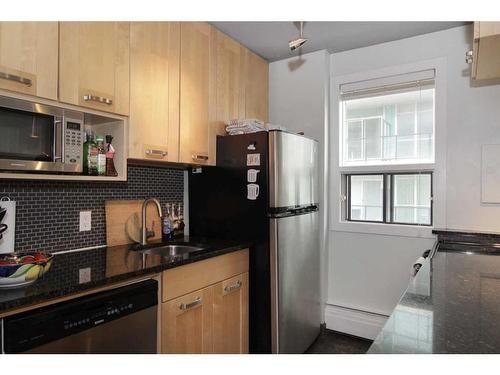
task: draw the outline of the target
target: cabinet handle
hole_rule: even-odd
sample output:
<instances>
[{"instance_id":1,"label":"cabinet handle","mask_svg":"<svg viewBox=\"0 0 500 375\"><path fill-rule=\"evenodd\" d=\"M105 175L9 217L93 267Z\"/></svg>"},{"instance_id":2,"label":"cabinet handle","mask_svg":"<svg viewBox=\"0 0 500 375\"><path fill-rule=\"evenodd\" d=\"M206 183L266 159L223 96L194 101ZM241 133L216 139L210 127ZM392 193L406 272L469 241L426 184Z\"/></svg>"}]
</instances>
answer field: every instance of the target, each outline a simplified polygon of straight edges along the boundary
<instances>
[{"instance_id":1,"label":"cabinet handle","mask_svg":"<svg viewBox=\"0 0 500 375\"><path fill-rule=\"evenodd\" d=\"M193 301L189 303L183 303L178 307L182 310L189 310L202 304L202 299L199 297Z\"/></svg>"},{"instance_id":2,"label":"cabinet handle","mask_svg":"<svg viewBox=\"0 0 500 375\"><path fill-rule=\"evenodd\" d=\"M108 98L88 94L83 96L84 101L92 101L101 103L109 105L111 105L113 104L113 100Z\"/></svg>"},{"instance_id":3,"label":"cabinet handle","mask_svg":"<svg viewBox=\"0 0 500 375\"><path fill-rule=\"evenodd\" d=\"M32 85L32 80L27 78L22 77L14 74L4 73L6 72L0 72L0 79L1 79L7 80L19 83L28 86L26 87L31 87Z\"/></svg>"},{"instance_id":4,"label":"cabinet handle","mask_svg":"<svg viewBox=\"0 0 500 375\"><path fill-rule=\"evenodd\" d=\"M228 293L229 293L240 288L242 286L242 282L238 280L236 283L231 285L227 285L224 289L225 292Z\"/></svg>"},{"instance_id":5,"label":"cabinet handle","mask_svg":"<svg viewBox=\"0 0 500 375\"><path fill-rule=\"evenodd\" d=\"M151 149L146 149L148 150L145 150L146 155L153 156L159 156L164 157L168 155L168 153L167 151Z\"/></svg>"},{"instance_id":6,"label":"cabinet handle","mask_svg":"<svg viewBox=\"0 0 500 375\"><path fill-rule=\"evenodd\" d=\"M206 161L210 158L207 155L193 154L192 157L193 160L199 160Z\"/></svg>"}]
</instances>

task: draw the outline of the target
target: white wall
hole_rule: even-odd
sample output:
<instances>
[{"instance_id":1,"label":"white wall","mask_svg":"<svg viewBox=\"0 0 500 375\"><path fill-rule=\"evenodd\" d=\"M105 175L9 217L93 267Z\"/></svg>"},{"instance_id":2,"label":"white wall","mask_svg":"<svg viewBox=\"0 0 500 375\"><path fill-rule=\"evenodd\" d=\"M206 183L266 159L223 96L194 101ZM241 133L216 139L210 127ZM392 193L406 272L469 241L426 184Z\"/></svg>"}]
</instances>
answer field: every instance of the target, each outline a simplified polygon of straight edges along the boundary
<instances>
[{"instance_id":1,"label":"white wall","mask_svg":"<svg viewBox=\"0 0 500 375\"><path fill-rule=\"evenodd\" d=\"M329 54L325 50L303 55L301 58L295 57L270 63L269 68L269 122L285 126L291 132L305 132L306 136L319 140L322 145L324 138L325 102L325 89L328 90L327 82L329 73L328 64Z\"/></svg>"},{"instance_id":2,"label":"white wall","mask_svg":"<svg viewBox=\"0 0 500 375\"><path fill-rule=\"evenodd\" d=\"M470 86L469 67L464 60L465 52L471 48L472 36L471 25L373 46L332 54L330 66L334 77L357 73L425 60L444 58L446 66L446 121L435 126L446 126L446 160L439 160L445 169L445 199L444 216L441 225L454 229L466 229L500 231L500 205L485 205L480 203L480 178L481 144L500 143L500 85L476 87ZM406 287L408 280L408 270L413 260L432 244L432 239L361 233L330 231L328 246L328 283L327 304L380 314L389 315ZM332 314L327 320L327 327L341 329L341 319ZM331 144L332 153L339 148L337 144ZM338 116L332 107L332 116ZM332 204L336 203L331 197Z\"/></svg>"},{"instance_id":3,"label":"white wall","mask_svg":"<svg viewBox=\"0 0 500 375\"><path fill-rule=\"evenodd\" d=\"M327 128L328 117L329 69L329 54L325 50L283 60L269 64L269 122L284 126L291 132L304 132L306 136L319 140L320 158L320 166L322 171L328 166L328 154L325 149L325 141L328 137ZM322 174L320 178L320 193L321 231L321 259L326 261L327 255L326 245L327 225L327 190L324 186L329 180ZM322 283L321 288L322 301L326 301L327 287L327 262L323 260L321 272Z\"/></svg>"}]
</instances>

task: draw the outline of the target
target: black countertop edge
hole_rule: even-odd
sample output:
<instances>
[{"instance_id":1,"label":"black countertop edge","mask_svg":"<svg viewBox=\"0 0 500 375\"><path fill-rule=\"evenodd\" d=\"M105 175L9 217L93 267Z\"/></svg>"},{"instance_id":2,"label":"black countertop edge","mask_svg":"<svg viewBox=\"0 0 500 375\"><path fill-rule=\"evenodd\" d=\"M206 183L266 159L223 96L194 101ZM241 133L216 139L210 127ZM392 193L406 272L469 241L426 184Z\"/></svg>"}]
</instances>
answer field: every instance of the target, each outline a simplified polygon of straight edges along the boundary
<instances>
[{"instance_id":1,"label":"black countertop edge","mask_svg":"<svg viewBox=\"0 0 500 375\"><path fill-rule=\"evenodd\" d=\"M463 230L441 230L437 229L432 232L437 235L440 249L457 250L459 251L465 247L469 247L465 252L490 253L496 253L500 251L500 233L490 232L465 231Z\"/></svg>"},{"instance_id":2,"label":"black countertop edge","mask_svg":"<svg viewBox=\"0 0 500 375\"><path fill-rule=\"evenodd\" d=\"M477 254L500 255L500 245L495 243L491 244L487 243L460 242L447 241L443 241L439 243L438 252L457 252L469 255Z\"/></svg>"},{"instance_id":3,"label":"black countertop edge","mask_svg":"<svg viewBox=\"0 0 500 375\"><path fill-rule=\"evenodd\" d=\"M27 293L25 296L4 300L2 294L11 292L16 290L0 290L0 316L15 310L70 295L144 276L156 274L168 269L174 268L218 256L245 249L251 247L251 243L228 241L222 241L206 239L196 240L197 243L203 243L208 245L207 249L190 254L189 258L177 260L118 274L81 284L75 283L47 290L36 290L37 284L44 279L40 280L31 285L24 288ZM129 251L136 254L141 254L136 250L138 245L123 245L119 246L90 248L79 252L103 251L112 253L116 250ZM77 252L68 252L58 255L56 253L55 258L77 253ZM154 243L149 245L145 248L157 247L162 243ZM179 241L173 241L172 244L179 243ZM34 289L34 293L29 293Z\"/></svg>"},{"instance_id":4,"label":"black countertop edge","mask_svg":"<svg viewBox=\"0 0 500 375\"><path fill-rule=\"evenodd\" d=\"M438 238L446 238L451 237L462 238L471 240L474 239L495 240L500 243L500 233L496 232L481 231L465 230L443 229L435 229L431 232L438 235Z\"/></svg>"}]
</instances>

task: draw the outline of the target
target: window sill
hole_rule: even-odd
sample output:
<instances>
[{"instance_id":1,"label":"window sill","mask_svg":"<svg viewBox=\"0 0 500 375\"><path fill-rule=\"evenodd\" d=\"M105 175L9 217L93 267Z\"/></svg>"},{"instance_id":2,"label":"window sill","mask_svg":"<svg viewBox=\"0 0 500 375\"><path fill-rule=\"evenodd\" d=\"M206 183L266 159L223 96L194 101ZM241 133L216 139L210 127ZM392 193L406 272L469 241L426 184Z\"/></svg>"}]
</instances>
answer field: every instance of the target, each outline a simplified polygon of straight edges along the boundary
<instances>
[{"instance_id":1,"label":"window sill","mask_svg":"<svg viewBox=\"0 0 500 375\"><path fill-rule=\"evenodd\" d=\"M339 221L333 223L330 229L332 231L350 232L359 233L405 237L424 238L429 239L433 239L436 237L432 234L433 226L417 226L413 225L391 224L360 222Z\"/></svg>"}]
</instances>

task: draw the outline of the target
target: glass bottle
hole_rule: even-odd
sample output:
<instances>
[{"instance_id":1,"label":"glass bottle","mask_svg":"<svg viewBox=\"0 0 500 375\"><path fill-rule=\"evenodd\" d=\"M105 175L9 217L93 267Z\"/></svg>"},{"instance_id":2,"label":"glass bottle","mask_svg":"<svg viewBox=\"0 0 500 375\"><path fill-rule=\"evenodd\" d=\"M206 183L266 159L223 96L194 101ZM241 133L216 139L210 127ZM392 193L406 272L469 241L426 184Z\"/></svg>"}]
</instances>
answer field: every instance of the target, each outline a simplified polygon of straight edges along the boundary
<instances>
[{"instance_id":1,"label":"glass bottle","mask_svg":"<svg viewBox=\"0 0 500 375\"><path fill-rule=\"evenodd\" d=\"M86 136L87 140L84 144L84 153L83 158L84 162L84 174L89 175L98 175L97 164L98 151L96 143L94 141L94 135L92 131L88 129Z\"/></svg>"},{"instance_id":2,"label":"glass bottle","mask_svg":"<svg viewBox=\"0 0 500 375\"><path fill-rule=\"evenodd\" d=\"M85 141L83 145L83 174L88 176L89 172L89 149L91 142L91 134L90 130L87 129L85 132Z\"/></svg>"},{"instance_id":3,"label":"glass bottle","mask_svg":"<svg viewBox=\"0 0 500 375\"><path fill-rule=\"evenodd\" d=\"M164 214L164 217L162 218L163 222L162 229L162 241L165 242L173 239L173 229L171 217L170 206L171 205L167 204L166 207Z\"/></svg>"},{"instance_id":4,"label":"glass bottle","mask_svg":"<svg viewBox=\"0 0 500 375\"><path fill-rule=\"evenodd\" d=\"M104 140L103 136L98 135L96 136L97 150L97 171L99 176L105 176L106 174L106 150L104 144Z\"/></svg>"},{"instance_id":5,"label":"glass bottle","mask_svg":"<svg viewBox=\"0 0 500 375\"><path fill-rule=\"evenodd\" d=\"M111 143L113 139L114 138L110 135L106 135L106 167L106 176L111 176L115 177L118 176L114 163L114 158L115 150Z\"/></svg>"}]
</instances>

